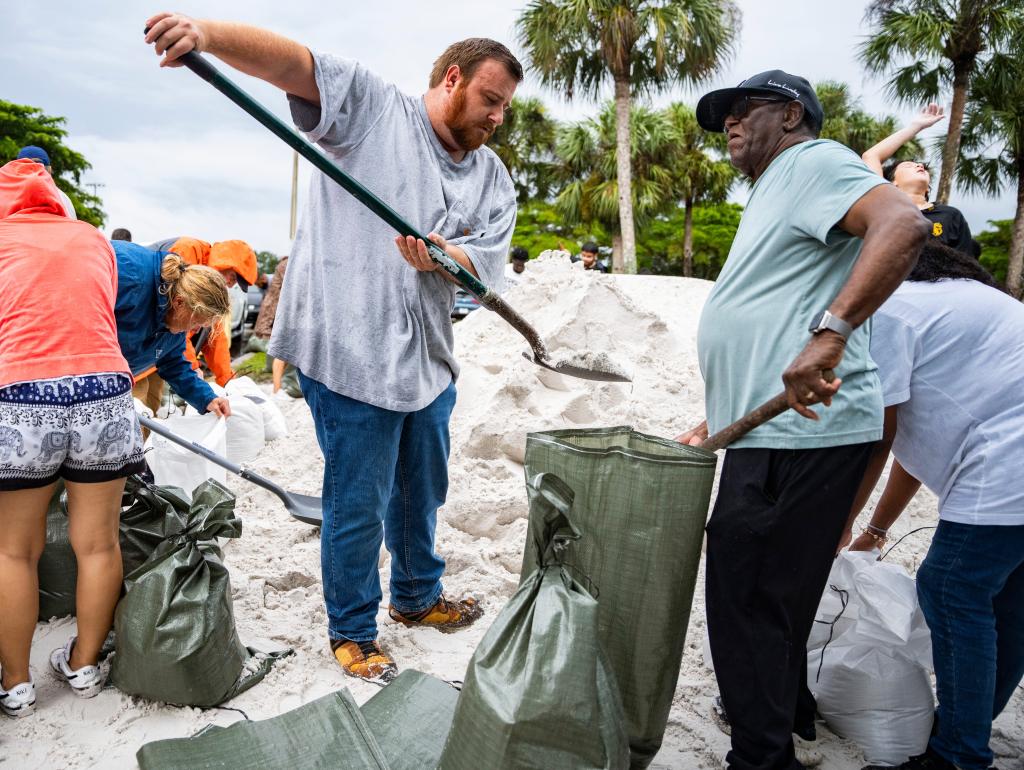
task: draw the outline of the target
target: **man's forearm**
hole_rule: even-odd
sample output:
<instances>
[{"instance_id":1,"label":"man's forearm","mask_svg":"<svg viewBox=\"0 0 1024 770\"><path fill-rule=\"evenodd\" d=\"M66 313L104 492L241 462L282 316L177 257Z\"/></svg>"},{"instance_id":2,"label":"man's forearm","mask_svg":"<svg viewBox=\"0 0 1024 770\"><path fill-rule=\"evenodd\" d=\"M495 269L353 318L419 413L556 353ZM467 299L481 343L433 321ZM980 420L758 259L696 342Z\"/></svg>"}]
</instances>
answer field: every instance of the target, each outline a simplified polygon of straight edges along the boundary
<instances>
[{"instance_id":1,"label":"man's forearm","mask_svg":"<svg viewBox=\"0 0 1024 770\"><path fill-rule=\"evenodd\" d=\"M264 29L248 25L225 21L203 20L201 24L205 38L204 51L214 55L232 67L242 72L266 81L288 93L293 94L314 104L320 104L320 95L315 79L315 70L312 55L308 49L298 42Z\"/></svg>"}]
</instances>

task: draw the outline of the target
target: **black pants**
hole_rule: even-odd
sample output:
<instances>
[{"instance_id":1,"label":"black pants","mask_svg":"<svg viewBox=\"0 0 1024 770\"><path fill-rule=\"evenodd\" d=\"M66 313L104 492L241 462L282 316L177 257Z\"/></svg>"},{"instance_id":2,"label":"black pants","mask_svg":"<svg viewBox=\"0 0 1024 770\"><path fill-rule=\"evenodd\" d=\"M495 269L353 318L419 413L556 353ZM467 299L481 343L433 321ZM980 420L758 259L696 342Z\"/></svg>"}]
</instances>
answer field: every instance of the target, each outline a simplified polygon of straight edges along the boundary
<instances>
[{"instance_id":1,"label":"black pants","mask_svg":"<svg viewBox=\"0 0 1024 770\"><path fill-rule=\"evenodd\" d=\"M868 443L821 449L793 450L741 449L727 451L716 501L707 529L706 600L711 651L723 703L731 725L732 749L727 758L729 770L795 770L802 767L795 759L792 735L801 691L806 685L805 647L844 525L874 444Z\"/></svg>"}]
</instances>

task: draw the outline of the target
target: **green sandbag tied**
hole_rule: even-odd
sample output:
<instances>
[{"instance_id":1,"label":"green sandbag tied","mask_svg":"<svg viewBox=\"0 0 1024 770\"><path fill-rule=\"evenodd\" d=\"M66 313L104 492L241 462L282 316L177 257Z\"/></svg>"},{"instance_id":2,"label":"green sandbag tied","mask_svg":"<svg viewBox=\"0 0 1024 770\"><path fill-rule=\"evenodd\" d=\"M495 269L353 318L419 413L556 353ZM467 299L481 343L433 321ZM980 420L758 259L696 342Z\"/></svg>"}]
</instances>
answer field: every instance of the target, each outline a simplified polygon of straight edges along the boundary
<instances>
[{"instance_id":1,"label":"green sandbag tied","mask_svg":"<svg viewBox=\"0 0 1024 770\"><path fill-rule=\"evenodd\" d=\"M485 635L471 659L439 766L440 770L513 770L558 768L562 770L621 770L629 765L629 750L621 703L612 672L598 641L598 603L573 577L567 565L576 563L573 497L573 490L553 474L538 474L528 484L531 512L537 524L530 543L539 567L518 588Z\"/></svg>"},{"instance_id":2,"label":"green sandbag tied","mask_svg":"<svg viewBox=\"0 0 1024 770\"><path fill-rule=\"evenodd\" d=\"M126 481L124 501L128 504L122 509L119 526L119 539L125 576L129 575L140 567L172 532L179 532L184 529L191 506L187 493L177 487L150 484L138 476L130 476Z\"/></svg>"},{"instance_id":3,"label":"green sandbag tied","mask_svg":"<svg viewBox=\"0 0 1024 770\"><path fill-rule=\"evenodd\" d=\"M266 720L237 722L226 728L206 729L191 738L167 739L146 744L135 754L141 770L289 770L390 770L367 722L347 690L340 690L278 716Z\"/></svg>"},{"instance_id":4,"label":"green sandbag tied","mask_svg":"<svg viewBox=\"0 0 1024 770\"><path fill-rule=\"evenodd\" d=\"M678 677L697 574L716 461L713 453L666 439L641 434L625 427L534 432L527 437L525 469L528 480L541 473L555 473L575 491L571 521L582 535L573 552L572 565L599 586L599 640L613 667L624 707L631 752L631 767L648 767L661 745ZM525 549L521 586L534 579L542 563L533 548ZM531 505L527 542L533 541L547 527L542 510Z\"/></svg>"},{"instance_id":5,"label":"green sandbag tied","mask_svg":"<svg viewBox=\"0 0 1024 770\"><path fill-rule=\"evenodd\" d=\"M432 770L437 768L460 694L453 686L444 681L412 669L405 669L389 684L376 693L360 708L367 722L372 728L390 770Z\"/></svg>"},{"instance_id":6,"label":"green sandbag tied","mask_svg":"<svg viewBox=\"0 0 1024 770\"><path fill-rule=\"evenodd\" d=\"M63 481L59 481L50 501L46 517L46 536L44 549L38 562L39 604L38 619L43 622L55 617L75 615L76 605L77 561L70 543L66 493Z\"/></svg>"},{"instance_id":7,"label":"green sandbag tied","mask_svg":"<svg viewBox=\"0 0 1024 770\"><path fill-rule=\"evenodd\" d=\"M125 577L127 593L117 607L114 626L117 643L110 674L113 684L128 694L178 705L210 707L220 704L254 683L241 675L250 655L237 636L233 615L230 581L215 539L240 537L242 523L234 514L234 493L212 479L195 488L188 514L168 525L168 535L140 567Z\"/></svg>"}]
</instances>

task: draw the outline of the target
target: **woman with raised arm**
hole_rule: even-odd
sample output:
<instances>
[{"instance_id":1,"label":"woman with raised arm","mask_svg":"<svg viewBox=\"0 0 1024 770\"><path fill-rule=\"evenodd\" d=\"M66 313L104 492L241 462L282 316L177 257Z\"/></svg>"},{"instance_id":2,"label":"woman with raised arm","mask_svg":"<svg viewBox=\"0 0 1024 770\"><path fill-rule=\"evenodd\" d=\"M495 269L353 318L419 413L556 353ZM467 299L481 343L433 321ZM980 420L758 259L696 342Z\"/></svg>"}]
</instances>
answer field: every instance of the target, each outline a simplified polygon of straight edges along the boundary
<instances>
[{"instance_id":1,"label":"woman with raised arm","mask_svg":"<svg viewBox=\"0 0 1024 770\"><path fill-rule=\"evenodd\" d=\"M921 131L934 125L945 117L942 106L930 103L920 114L905 127L889 136L862 154L862 158L869 167L911 197L922 213L932 224L932 236L941 242L971 256L975 254L969 225L959 210L949 205L929 201L930 185L930 172L927 163L917 160L890 160L908 142L914 139Z\"/></svg>"}]
</instances>

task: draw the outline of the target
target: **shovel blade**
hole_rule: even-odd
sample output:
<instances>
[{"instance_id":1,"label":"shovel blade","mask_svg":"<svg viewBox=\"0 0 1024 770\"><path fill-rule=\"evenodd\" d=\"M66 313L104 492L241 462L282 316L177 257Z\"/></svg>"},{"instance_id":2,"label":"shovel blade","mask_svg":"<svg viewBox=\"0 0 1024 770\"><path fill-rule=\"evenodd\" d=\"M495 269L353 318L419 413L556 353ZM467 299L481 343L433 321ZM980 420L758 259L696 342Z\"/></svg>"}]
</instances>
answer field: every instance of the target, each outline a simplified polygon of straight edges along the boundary
<instances>
[{"instance_id":1,"label":"shovel blade","mask_svg":"<svg viewBox=\"0 0 1024 770\"><path fill-rule=\"evenodd\" d=\"M537 365L560 374L586 380L604 382L632 382L631 378L623 373L597 369L591 369L566 363L557 363L550 360L543 359L532 353L523 351L523 357Z\"/></svg>"},{"instance_id":2,"label":"shovel blade","mask_svg":"<svg viewBox=\"0 0 1024 770\"><path fill-rule=\"evenodd\" d=\"M294 493L289 493L286 507L292 517L304 523L314 526L321 526L323 522L322 498Z\"/></svg>"}]
</instances>

